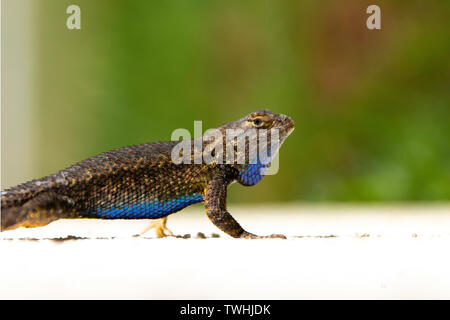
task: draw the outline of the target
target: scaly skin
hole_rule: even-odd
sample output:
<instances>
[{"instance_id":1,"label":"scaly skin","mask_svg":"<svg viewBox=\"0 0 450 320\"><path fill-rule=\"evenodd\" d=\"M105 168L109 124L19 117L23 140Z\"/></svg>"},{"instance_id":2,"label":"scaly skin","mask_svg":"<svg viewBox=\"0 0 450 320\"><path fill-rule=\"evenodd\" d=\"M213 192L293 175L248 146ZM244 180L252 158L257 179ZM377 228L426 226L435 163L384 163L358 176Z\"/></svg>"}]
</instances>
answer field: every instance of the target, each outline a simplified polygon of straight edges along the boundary
<instances>
[{"instance_id":1,"label":"scaly skin","mask_svg":"<svg viewBox=\"0 0 450 320\"><path fill-rule=\"evenodd\" d=\"M213 154L222 161L194 164L194 154L201 147L204 152L206 145L214 145L221 140L200 139L200 145L196 144L199 138L186 142L191 146L190 163L177 164L171 159L172 149L180 142L176 141L143 144L118 149L101 154L80 162L55 174L22 184L2 192L1 199L2 214L1 221L2 231L14 229L18 227L33 227L42 226L61 218L143 219L160 219L191 204L204 201L207 215L218 228L235 238L265 238L246 232L226 210L226 198L227 186L235 181L247 186L257 184L263 177L259 170L262 166L249 163L249 153L256 145L248 141L245 150L234 148ZM259 110L241 119L216 128L224 135L223 141L225 146L227 129L242 129L243 134L253 130L258 133L255 141L259 141L261 129L278 129L281 144L294 129L294 123L289 117L273 113L267 110ZM245 162L241 165L237 160L240 155L245 155ZM228 154L236 158L231 162L224 162ZM157 230L165 228L165 219L162 226L156 226ZM281 235L266 236L286 238Z\"/></svg>"}]
</instances>

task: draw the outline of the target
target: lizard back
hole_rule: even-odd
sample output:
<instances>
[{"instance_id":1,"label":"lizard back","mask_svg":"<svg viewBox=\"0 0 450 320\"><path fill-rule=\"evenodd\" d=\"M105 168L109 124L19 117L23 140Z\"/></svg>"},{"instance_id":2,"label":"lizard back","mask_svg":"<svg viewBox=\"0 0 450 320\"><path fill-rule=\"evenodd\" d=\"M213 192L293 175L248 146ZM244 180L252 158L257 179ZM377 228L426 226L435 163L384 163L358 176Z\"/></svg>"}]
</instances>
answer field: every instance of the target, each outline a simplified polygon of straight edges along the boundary
<instances>
[{"instance_id":1,"label":"lizard back","mask_svg":"<svg viewBox=\"0 0 450 320\"><path fill-rule=\"evenodd\" d=\"M208 173L213 168L200 165L174 165L170 159L170 152L177 141L135 145L106 152L83 161L49 176L22 184L2 192L2 209L6 209L21 206L29 200L43 193L55 193L62 197L82 215L86 217L135 219L144 218L159 218L182 209L191 204L203 201L203 191Z\"/></svg>"}]
</instances>

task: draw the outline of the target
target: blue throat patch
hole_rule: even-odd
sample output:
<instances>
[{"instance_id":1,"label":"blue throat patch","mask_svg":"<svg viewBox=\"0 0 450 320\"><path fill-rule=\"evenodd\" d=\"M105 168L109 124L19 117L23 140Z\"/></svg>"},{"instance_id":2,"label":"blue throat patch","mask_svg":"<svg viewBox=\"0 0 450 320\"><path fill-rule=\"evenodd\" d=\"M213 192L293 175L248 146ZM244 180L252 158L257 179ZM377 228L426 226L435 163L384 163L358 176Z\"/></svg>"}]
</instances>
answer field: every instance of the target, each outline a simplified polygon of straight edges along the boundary
<instances>
[{"instance_id":1,"label":"blue throat patch","mask_svg":"<svg viewBox=\"0 0 450 320\"><path fill-rule=\"evenodd\" d=\"M265 164L261 162L259 155L255 164L248 164L243 166L239 171L239 181L243 184L248 186L252 186L258 184L262 179L267 171L268 167L270 166L270 162ZM268 152L268 156L270 159L270 152Z\"/></svg>"}]
</instances>

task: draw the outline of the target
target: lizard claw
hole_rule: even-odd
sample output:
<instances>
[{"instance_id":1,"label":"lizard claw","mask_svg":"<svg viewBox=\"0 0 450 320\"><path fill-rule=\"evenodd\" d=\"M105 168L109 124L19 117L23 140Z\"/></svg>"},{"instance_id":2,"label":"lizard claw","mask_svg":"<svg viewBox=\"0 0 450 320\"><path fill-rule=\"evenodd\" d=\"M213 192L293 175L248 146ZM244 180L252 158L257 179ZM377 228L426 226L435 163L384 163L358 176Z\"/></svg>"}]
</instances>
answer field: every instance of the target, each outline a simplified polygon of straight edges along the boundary
<instances>
[{"instance_id":1,"label":"lizard claw","mask_svg":"<svg viewBox=\"0 0 450 320\"><path fill-rule=\"evenodd\" d=\"M139 234L142 235L152 229L155 229L155 233L158 238L167 237L167 236L171 236L173 235L172 231L167 228L166 225L167 217L162 217L164 218L157 219L151 222L151 223L144 231Z\"/></svg>"}]
</instances>

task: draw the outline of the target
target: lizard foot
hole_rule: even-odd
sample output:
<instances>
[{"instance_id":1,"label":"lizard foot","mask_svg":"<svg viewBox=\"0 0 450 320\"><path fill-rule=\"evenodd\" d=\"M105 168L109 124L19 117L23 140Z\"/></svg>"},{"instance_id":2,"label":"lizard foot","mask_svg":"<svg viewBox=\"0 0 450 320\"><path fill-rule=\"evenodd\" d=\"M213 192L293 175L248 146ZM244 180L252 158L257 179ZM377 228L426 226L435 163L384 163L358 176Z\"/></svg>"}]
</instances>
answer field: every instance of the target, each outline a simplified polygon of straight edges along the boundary
<instances>
[{"instance_id":1,"label":"lizard foot","mask_svg":"<svg viewBox=\"0 0 450 320\"><path fill-rule=\"evenodd\" d=\"M152 229L155 229L155 233L158 238L166 237L168 236L172 236L173 234L171 230L170 230L166 227L167 217L162 217L164 218L157 219L151 222L149 226L142 232L140 234L141 236L147 232Z\"/></svg>"}]
</instances>

